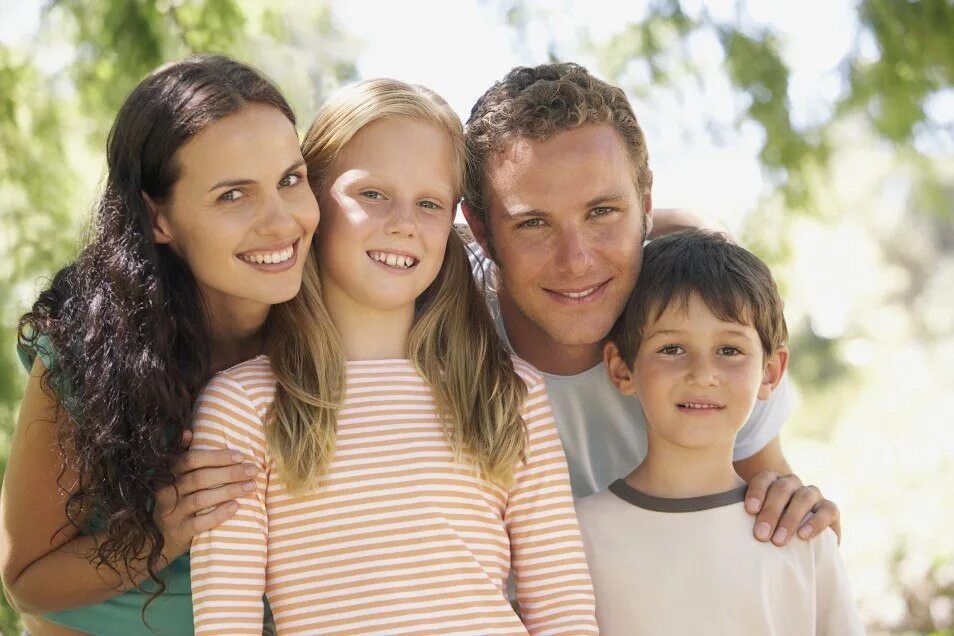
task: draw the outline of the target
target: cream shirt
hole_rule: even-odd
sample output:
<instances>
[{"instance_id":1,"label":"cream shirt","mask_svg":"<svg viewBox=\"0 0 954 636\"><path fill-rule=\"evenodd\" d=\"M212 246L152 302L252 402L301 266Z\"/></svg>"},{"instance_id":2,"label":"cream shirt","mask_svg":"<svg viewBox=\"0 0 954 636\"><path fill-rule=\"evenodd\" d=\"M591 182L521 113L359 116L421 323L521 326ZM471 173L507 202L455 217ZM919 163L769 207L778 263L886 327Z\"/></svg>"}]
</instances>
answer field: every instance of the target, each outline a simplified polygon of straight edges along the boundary
<instances>
[{"instance_id":1,"label":"cream shirt","mask_svg":"<svg viewBox=\"0 0 954 636\"><path fill-rule=\"evenodd\" d=\"M596 596L598 625L603 636L668 635L700 635L850 636L865 634L852 600L845 567L839 553L835 534L829 529L810 542L795 539L782 548L759 542L752 536L752 519L743 508L745 487L715 495L685 499L663 499L640 493L619 480L607 490L577 501L577 510Z\"/></svg>"}]
</instances>

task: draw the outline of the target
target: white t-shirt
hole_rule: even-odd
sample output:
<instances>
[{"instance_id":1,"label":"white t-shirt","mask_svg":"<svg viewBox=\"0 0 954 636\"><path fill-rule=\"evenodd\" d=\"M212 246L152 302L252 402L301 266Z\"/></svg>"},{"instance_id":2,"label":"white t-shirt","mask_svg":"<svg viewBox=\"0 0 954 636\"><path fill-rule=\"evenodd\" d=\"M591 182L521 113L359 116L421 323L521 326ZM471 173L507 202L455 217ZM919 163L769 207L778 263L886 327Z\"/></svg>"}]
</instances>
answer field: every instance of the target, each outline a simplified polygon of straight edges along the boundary
<instances>
[{"instance_id":1,"label":"white t-shirt","mask_svg":"<svg viewBox=\"0 0 954 636\"><path fill-rule=\"evenodd\" d=\"M752 536L752 518L744 509L745 487L715 495L685 499L667 499L647 496L619 480L607 490L577 501L577 511L596 597L598 624L602 635L710 634L715 635L755 634L856 636L864 634L849 587L845 566L838 552L836 535L828 528L813 541L792 541L782 548L758 541Z\"/></svg>"},{"instance_id":2,"label":"white t-shirt","mask_svg":"<svg viewBox=\"0 0 954 636\"><path fill-rule=\"evenodd\" d=\"M568 463L574 498L580 498L604 489L614 480L629 473L645 458L647 450L646 421L638 397L621 395L609 378L604 363L600 363L578 375L562 376L542 372ZM739 460L751 457L777 436L792 409L793 397L788 380L784 379L767 401L758 401L748 421L737 435L733 458ZM508 349L512 350L492 285L483 283L492 281L491 270L493 263L484 256L476 244L469 244L471 261L478 284L484 284L488 305L500 335Z\"/></svg>"}]
</instances>

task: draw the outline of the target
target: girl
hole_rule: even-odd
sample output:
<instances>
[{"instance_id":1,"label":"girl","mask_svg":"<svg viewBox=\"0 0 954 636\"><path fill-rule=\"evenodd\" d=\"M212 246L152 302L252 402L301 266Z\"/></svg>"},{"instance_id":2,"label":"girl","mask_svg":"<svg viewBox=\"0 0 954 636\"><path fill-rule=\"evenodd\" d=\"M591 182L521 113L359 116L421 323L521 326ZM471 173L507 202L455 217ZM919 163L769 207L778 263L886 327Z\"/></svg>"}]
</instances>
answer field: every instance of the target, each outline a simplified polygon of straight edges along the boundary
<instances>
[{"instance_id":1,"label":"girl","mask_svg":"<svg viewBox=\"0 0 954 636\"><path fill-rule=\"evenodd\" d=\"M187 551L194 533L212 527L234 513L234 500L257 469L228 453L191 452L174 462L176 446L188 443L193 402L212 373L259 354L269 305L292 298L300 287L301 273L318 219L318 205L309 187L291 109L277 89L254 69L222 56L199 56L166 66L147 77L129 96L116 118L108 142L108 173L92 239L75 262L60 271L20 325L20 347L32 368L13 441L2 493L2 576L7 594L34 634L93 633L100 635L188 634L193 630ZM158 585L137 587L149 578Z\"/></svg>"},{"instance_id":2,"label":"girl","mask_svg":"<svg viewBox=\"0 0 954 636\"><path fill-rule=\"evenodd\" d=\"M541 378L527 364L511 360L496 335L483 299L472 279L463 243L451 229L465 166L461 122L441 99L429 91L390 80L363 82L334 96L317 115L303 148L324 217L317 255L307 262L301 294L273 310L270 354L218 374L199 398L195 442L206 448L229 448L253 455L261 470L255 490L241 500L239 513L220 526L195 538L192 550L195 627L200 634L253 634L260 630L263 592L269 597L279 634L436 633L596 633L592 592L573 509L564 459ZM505 597L506 579L513 567L523 622Z\"/></svg>"}]
</instances>

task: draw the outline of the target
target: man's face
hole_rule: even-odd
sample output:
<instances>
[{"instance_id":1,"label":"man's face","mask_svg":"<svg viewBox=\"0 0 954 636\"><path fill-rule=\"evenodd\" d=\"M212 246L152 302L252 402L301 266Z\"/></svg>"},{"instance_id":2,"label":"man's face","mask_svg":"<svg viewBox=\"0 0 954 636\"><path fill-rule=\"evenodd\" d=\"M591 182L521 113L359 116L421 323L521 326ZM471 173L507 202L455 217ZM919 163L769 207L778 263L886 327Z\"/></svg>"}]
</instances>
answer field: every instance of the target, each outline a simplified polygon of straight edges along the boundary
<instances>
[{"instance_id":1,"label":"man's face","mask_svg":"<svg viewBox=\"0 0 954 636\"><path fill-rule=\"evenodd\" d=\"M643 240L651 205L646 192L646 218L643 211L643 197L635 185L633 166L618 132L608 125L589 125L556 134L545 142L518 139L503 151L488 157L488 224L474 231L489 249L499 271L500 303L510 302L533 331L541 332L561 347L599 344L614 324L635 284L641 262Z\"/></svg>"}]
</instances>

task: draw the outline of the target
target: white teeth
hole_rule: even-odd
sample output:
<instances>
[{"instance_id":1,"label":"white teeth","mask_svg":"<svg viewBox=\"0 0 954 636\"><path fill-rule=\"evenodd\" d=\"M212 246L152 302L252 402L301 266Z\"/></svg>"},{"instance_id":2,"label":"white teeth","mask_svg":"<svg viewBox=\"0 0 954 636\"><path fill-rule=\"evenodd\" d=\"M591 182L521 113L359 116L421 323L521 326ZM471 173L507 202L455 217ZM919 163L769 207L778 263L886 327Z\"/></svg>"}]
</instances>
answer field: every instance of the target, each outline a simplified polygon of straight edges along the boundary
<instances>
[{"instance_id":1,"label":"white teeth","mask_svg":"<svg viewBox=\"0 0 954 636\"><path fill-rule=\"evenodd\" d=\"M284 262L290 259L294 253L294 246L289 247L280 251L252 253L248 253L239 255L241 259L251 263L265 264L276 264Z\"/></svg>"},{"instance_id":2,"label":"white teeth","mask_svg":"<svg viewBox=\"0 0 954 636\"><path fill-rule=\"evenodd\" d=\"M568 297L577 299L586 297L593 293L597 288L598 286L579 292L566 292L562 294Z\"/></svg>"},{"instance_id":3,"label":"white teeth","mask_svg":"<svg viewBox=\"0 0 954 636\"><path fill-rule=\"evenodd\" d=\"M391 267L400 268L408 268L416 264L417 261L413 258L408 256L394 254L378 251L372 251L367 253L373 260L384 263Z\"/></svg>"}]
</instances>

